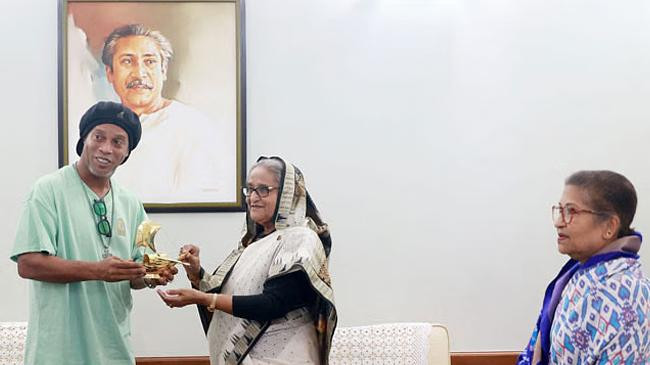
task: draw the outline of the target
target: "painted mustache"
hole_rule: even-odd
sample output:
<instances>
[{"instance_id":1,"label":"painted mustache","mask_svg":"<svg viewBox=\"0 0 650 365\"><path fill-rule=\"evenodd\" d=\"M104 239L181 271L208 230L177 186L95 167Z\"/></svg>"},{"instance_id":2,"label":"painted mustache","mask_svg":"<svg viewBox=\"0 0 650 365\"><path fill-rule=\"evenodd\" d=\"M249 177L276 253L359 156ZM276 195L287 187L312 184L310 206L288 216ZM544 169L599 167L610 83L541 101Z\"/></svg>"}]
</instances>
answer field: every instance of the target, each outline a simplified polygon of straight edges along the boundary
<instances>
[{"instance_id":1,"label":"painted mustache","mask_svg":"<svg viewBox=\"0 0 650 365\"><path fill-rule=\"evenodd\" d=\"M145 80L138 79L136 79L131 81L126 85L127 89L139 87L141 88L145 88L150 90L153 89L153 85L144 81Z\"/></svg>"}]
</instances>

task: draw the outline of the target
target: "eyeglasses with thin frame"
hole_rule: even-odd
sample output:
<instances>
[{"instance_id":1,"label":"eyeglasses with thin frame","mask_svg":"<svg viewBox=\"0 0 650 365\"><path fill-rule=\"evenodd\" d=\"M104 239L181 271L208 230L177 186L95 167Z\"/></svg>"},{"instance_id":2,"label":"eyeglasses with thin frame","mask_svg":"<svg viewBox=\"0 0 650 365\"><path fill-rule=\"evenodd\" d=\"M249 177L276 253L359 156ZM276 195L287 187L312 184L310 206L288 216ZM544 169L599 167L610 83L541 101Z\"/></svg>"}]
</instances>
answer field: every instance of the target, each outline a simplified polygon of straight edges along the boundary
<instances>
[{"instance_id":1,"label":"eyeglasses with thin frame","mask_svg":"<svg viewBox=\"0 0 650 365\"><path fill-rule=\"evenodd\" d=\"M557 222L561 217L563 224L568 225L572 222L574 217L579 214L584 213L592 214L597 215L607 215L607 213L580 208L570 205L563 205L559 203L556 205L552 206L552 216L553 222Z\"/></svg>"},{"instance_id":2,"label":"eyeglasses with thin frame","mask_svg":"<svg viewBox=\"0 0 650 365\"><path fill-rule=\"evenodd\" d=\"M268 197L272 190L278 189L278 187L275 187L263 185L260 185L256 187L243 187L242 190L243 194L247 197L251 196L253 192L257 193L259 197L263 198Z\"/></svg>"},{"instance_id":3,"label":"eyeglasses with thin frame","mask_svg":"<svg viewBox=\"0 0 650 365\"><path fill-rule=\"evenodd\" d=\"M104 200L94 200L93 206L93 210L95 214L100 218L97 224L97 229L100 234L105 236L109 238L112 236L112 232L111 227L106 215L107 209Z\"/></svg>"}]
</instances>

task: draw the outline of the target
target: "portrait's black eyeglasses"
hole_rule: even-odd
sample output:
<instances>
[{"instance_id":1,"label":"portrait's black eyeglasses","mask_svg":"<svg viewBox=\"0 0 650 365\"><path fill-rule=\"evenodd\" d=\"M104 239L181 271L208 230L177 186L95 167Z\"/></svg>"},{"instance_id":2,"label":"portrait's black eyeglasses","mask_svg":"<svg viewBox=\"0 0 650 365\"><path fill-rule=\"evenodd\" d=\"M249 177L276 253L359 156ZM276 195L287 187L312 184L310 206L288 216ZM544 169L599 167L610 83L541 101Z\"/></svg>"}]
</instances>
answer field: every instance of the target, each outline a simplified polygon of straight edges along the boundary
<instances>
[{"instance_id":1,"label":"portrait's black eyeglasses","mask_svg":"<svg viewBox=\"0 0 650 365\"><path fill-rule=\"evenodd\" d=\"M607 215L607 212L600 212L587 209L578 208L573 206L564 206L561 204L556 205L552 206L552 216L553 222L557 222L560 218L564 224L568 225L572 222L574 217L579 214L584 213L592 214L597 215Z\"/></svg>"},{"instance_id":2,"label":"portrait's black eyeglasses","mask_svg":"<svg viewBox=\"0 0 650 365\"><path fill-rule=\"evenodd\" d=\"M100 218L97 224L97 229L100 234L110 238L112 235L111 227L106 215L107 209L104 200L94 200L93 206L93 210L95 214Z\"/></svg>"},{"instance_id":3,"label":"portrait's black eyeglasses","mask_svg":"<svg viewBox=\"0 0 650 365\"><path fill-rule=\"evenodd\" d=\"M277 189L279 188L277 187L273 187L264 185L260 185L260 186L254 188L252 187L243 187L242 190L243 194L247 197L251 196L253 192L257 193L259 197L263 198L268 196L272 190Z\"/></svg>"}]
</instances>

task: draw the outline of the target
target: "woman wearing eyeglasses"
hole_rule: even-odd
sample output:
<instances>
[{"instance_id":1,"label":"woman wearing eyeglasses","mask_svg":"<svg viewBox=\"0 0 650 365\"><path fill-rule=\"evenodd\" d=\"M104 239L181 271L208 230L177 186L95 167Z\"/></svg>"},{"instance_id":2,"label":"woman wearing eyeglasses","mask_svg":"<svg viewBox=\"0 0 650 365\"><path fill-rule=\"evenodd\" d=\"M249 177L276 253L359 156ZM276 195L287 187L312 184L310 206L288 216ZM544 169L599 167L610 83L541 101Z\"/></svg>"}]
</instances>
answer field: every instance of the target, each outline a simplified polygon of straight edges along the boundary
<instances>
[{"instance_id":1,"label":"woman wearing eyeglasses","mask_svg":"<svg viewBox=\"0 0 650 365\"><path fill-rule=\"evenodd\" d=\"M535 329L527 347L519 357L518 364L646 364L650 359L650 301L650 281L644 276L638 254L642 239L641 235L630 227L636 209L637 199L634 187L623 175L609 171L579 171L567 178L560 203L552 208L554 225L557 231L557 243L559 252L571 258L546 289L542 310Z\"/></svg>"},{"instance_id":2,"label":"woman wearing eyeglasses","mask_svg":"<svg viewBox=\"0 0 650 365\"><path fill-rule=\"evenodd\" d=\"M321 219L317 209L305 187L303 175L297 168L276 157L262 157L250 170L246 186L243 190L247 202L246 230L238 246L211 275L200 267L198 246L186 245L181 250L181 259L192 265L185 270L193 288L158 292L169 307L180 307L197 303L204 329L208 338L211 364L325 364L337 319L328 269L328 259L331 243L328 227Z\"/></svg>"}]
</instances>

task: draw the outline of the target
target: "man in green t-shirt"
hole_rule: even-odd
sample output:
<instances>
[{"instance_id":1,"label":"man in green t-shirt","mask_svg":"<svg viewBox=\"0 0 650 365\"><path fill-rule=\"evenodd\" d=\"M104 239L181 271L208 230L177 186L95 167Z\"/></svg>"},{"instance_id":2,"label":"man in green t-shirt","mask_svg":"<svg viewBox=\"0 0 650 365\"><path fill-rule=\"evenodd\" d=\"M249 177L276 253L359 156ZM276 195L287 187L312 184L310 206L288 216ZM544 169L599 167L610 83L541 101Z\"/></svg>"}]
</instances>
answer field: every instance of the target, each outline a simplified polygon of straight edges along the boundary
<instances>
[{"instance_id":1,"label":"man in green t-shirt","mask_svg":"<svg viewBox=\"0 0 650 365\"><path fill-rule=\"evenodd\" d=\"M86 112L80 122L80 138L76 148L81 160L37 180L28 197L21 217L11 257L17 263L19 276L32 280L30 290L30 314L25 357L25 364L106 364L115 365L135 363L130 341L130 314L132 307L131 290L167 284L178 271L174 268L164 271L158 280L144 280L145 270L141 263L142 253L135 244L137 226L147 218L142 203L133 195L110 179L118 166L125 162L141 138L141 126L137 115L121 104L110 102L99 102Z\"/></svg>"}]
</instances>

